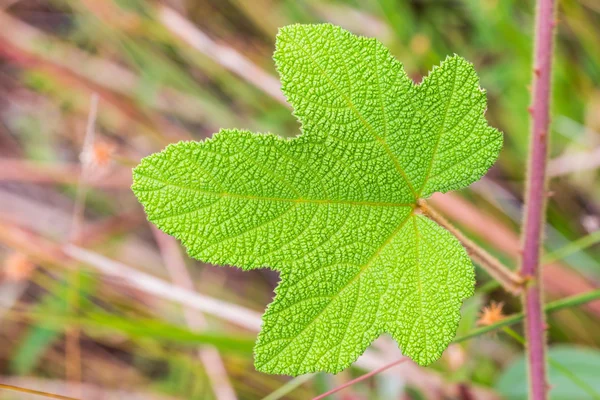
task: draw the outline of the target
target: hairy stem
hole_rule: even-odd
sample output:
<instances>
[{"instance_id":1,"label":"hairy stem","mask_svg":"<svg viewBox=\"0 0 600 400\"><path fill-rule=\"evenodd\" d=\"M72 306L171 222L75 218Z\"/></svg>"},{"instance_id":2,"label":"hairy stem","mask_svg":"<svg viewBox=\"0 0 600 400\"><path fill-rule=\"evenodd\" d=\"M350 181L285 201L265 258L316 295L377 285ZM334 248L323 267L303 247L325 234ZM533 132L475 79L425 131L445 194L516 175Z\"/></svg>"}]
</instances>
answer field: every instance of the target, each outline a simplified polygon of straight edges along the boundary
<instances>
[{"instance_id":1,"label":"hairy stem","mask_svg":"<svg viewBox=\"0 0 600 400\"><path fill-rule=\"evenodd\" d=\"M588 394L591 398L596 400L600 400L600 394L597 393L594 388L585 381L575 374L571 372L569 368L567 368L561 363L555 360L548 356L548 361L551 367L560 372L568 379L574 384L580 388ZM526 342L524 338L512 329L508 327L504 327L503 331L514 339L519 343L524 346L526 346Z\"/></svg>"},{"instance_id":2,"label":"hairy stem","mask_svg":"<svg viewBox=\"0 0 600 400\"><path fill-rule=\"evenodd\" d=\"M423 200L419 200L418 204L418 208L425 215L445 228L458 238L466 249L472 259L484 269L508 291L514 294L519 294L523 287L524 282L523 278L511 270L503 264L496 258L468 238L459 230Z\"/></svg>"},{"instance_id":3,"label":"hairy stem","mask_svg":"<svg viewBox=\"0 0 600 400\"><path fill-rule=\"evenodd\" d=\"M540 253L542 241L542 229L545 221L546 195L546 173L548 146L549 112L551 88L551 72L553 48L554 12L555 0L538 0L536 10L533 91L532 105L530 111L532 117L527 186L525 197L525 213L522 234L523 248L521 274L530 281L523 294L525 321L525 334L527 341L527 353L530 388L530 400L543 400L547 398L545 342L545 317L543 309L540 264Z\"/></svg>"}]
</instances>

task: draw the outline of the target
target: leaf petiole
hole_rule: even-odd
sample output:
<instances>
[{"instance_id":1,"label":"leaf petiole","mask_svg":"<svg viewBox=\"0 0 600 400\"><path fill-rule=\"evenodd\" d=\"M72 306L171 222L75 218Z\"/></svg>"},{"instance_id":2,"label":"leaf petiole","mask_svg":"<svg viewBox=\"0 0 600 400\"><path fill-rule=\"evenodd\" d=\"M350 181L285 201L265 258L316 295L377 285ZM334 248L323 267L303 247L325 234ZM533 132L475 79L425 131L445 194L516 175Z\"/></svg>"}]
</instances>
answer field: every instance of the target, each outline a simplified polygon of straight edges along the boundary
<instances>
[{"instance_id":1,"label":"leaf petiole","mask_svg":"<svg viewBox=\"0 0 600 400\"><path fill-rule=\"evenodd\" d=\"M436 222L452 233L463 245L473 260L484 269L509 292L515 295L520 294L525 284L525 279L515 272L511 270L496 258L467 237L444 217L436 211L421 198L417 203L417 209L432 220Z\"/></svg>"}]
</instances>

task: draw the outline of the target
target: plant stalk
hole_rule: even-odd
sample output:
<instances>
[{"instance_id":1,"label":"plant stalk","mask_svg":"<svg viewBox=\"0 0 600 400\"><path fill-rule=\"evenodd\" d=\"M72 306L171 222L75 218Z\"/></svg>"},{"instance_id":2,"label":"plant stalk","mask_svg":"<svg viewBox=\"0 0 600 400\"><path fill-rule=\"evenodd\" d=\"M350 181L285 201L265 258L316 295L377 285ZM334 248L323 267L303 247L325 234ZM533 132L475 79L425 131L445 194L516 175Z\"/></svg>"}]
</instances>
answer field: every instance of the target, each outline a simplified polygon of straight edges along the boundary
<instances>
[{"instance_id":1,"label":"plant stalk","mask_svg":"<svg viewBox=\"0 0 600 400\"><path fill-rule=\"evenodd\" d=\"M20 387L6 384L0 384L0 389L8 390L17 392L46 397L47 398L66 400L79 400L74 398L51 393L34 390Z\"/></svg>"},{"instance_id":2,"label":"plant stalk","mask_svg":"<svg viewBox=\"0 0 600 400\"><path fill-rule=\"evenodd\" d=\"M579 295L573 296L552 302L545 305L544 310L547 313L551 313L565 309L585 304L592 301L600 299L600 289ZM518 313L506 317L499 321L491 325L483 326L475 329L462 336L456 337L453 341L453 343L459 343L501 328L515 324L523 320L525 317L523 313Z\"/></svg>"},{"instance_id":3,"label":"plant stalk","mask_svg":"<svg viewBox=\"0 0 600 400\"><path fill-rule=\"evenodd\" d=\"M508 268L496 258L490 254L467 237L440 214L428 205L422 198L418 203L418 208L425 215L445 228L458 238L467 251L471 258L484 269L509 292L513 294L521 294L524 284L523 278Z\"/></svg>"},{"instance_id":4,"label":"plant stalk","mask_svg":"<svg viewBox=\"0 0 600 400\"><path fill-rule=\"evenodd\" d=\"M521 268L521 275L529 281L523 293L523 300L525 319L525 330L529 380L530 384L530 400L546 400L548 389L546 375L546 352L545 317L543 309L540 258L543 225L545 221L547 182L546 175L548 144L548 134L550 119L551 72L553 49L553 32L555 24L554 17L555 0L537 0L536 13L533 88L532 105L529 110L532 118L527 182L525 200L524 226L522 232L523 250Z\"/></svg>"}]
</instances>

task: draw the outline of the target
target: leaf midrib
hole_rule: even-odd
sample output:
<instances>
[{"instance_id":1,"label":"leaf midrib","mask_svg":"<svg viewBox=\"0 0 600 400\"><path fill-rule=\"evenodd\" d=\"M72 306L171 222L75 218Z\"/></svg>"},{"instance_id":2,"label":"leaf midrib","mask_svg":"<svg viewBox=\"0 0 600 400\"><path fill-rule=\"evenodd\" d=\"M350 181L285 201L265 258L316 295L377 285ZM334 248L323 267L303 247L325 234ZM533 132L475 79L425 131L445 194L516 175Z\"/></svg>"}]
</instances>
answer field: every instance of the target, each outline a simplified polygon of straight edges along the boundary
<instances>
[{"instance_id":1,"label":"leaf midrib","mask_svg":"<svg viewBox=\"0 0 600 400\"><path fill-rule=\"evenodd\" d=\"M362 201L335 199L296 198L292 198L265 196L247 195L225 192L220 192L208 191L196 188L177 185L146 175L136 172L136 175L158 182L165 185L159 189L145 190L141 191L157 191L169 187L196 192L206 195L212 195L217 197L238 199L243 200L247 200L273 202L281 202L307 204L334 204L355 206L372 207L416 207L416 203L402 203L388 202L366 201Z\"/></svg>"},{"instance_id":2,"label":"leaf midrib","mask_svg":"<svg viewBox=\"0 0 600 400\"><path fill-rule=\"evenodd\" d=\"M332 304L337 299L341 296L343 292L363 276L365 272L369 269L378 258L383 251L403 229L409 220L413 220L417 217L413 214L409 214L404 220L402 220L389 236L382 243L360 269L355 276L343 285L338 292L334 294L320 312L297 334L290 338L281 338L277 340L290 340L287 344L277 351L277 353L261 364L263 366L269 363L291 345L295 339L299 337L317 322ZM419 289L421 298L422 296L422 292L420 287ZM268 342L262 346L268 345L273 342ZM341 345L342 341L338 344Z\"/></svg>"},{"instance_id":3,"label":"leaf midrib","mask_svg":"<svg viewBox=\"0 0 600 400\"><path fill-rule=\"evenodd\" d=\"M309 52L308 52L301 46L296 44L292 37L292 40L298 49L305 53L308 58L316 65L321 74L332 86L346 102L351 111L355 114L368 131L372 134L375 139L382 147L393 163L396 169L402 177L413 195L416 203L416 201L420 198L395 154L391 150L385 139L378 135L374 128L371 125L356 108L352 101L331 79L320 65Z\"/></svg>"}]
</instances>

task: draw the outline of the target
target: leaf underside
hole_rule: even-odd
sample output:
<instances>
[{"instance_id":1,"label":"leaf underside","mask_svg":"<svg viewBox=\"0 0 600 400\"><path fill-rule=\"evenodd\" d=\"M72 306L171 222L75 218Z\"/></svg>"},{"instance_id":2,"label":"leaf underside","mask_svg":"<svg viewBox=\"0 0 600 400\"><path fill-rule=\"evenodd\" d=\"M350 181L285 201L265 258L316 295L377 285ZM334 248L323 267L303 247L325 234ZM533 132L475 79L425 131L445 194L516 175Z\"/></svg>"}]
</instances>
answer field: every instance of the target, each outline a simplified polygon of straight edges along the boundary
<instances>
[{"instance_id":1,"label":"leaf underside","mask_svg":"<svg viewBox=\"0 0 600 400\"><path fill-rule=\"evenodd\" d=\"M144 159L134 171L134 191L154 225L181 240L192 257L209 263L232 265L245 269L268 267L280 271L281 279L274 301L268 306L255 349L255 367L262 372L296 375L314 371L338 372L352 364L381 333L389 333L399 344L404 354L423 366L436 360L454 337L463 300L473 294L474 274L472 263L458 240L437 224L414 211L417 201L434 193L463 188L483 176L496 159L503 143L501 133L487 125L484 115L487 101L472 65L459 56L449 57L417 86L408 78L401 65L378 40L355 36L334 25L292 25L279 30L274 56L284 92L302 126L302 135L288 140L269 134L259 134L238 130L224 130L203 142L180 142Z\"/></svg>"}]
</instances>

